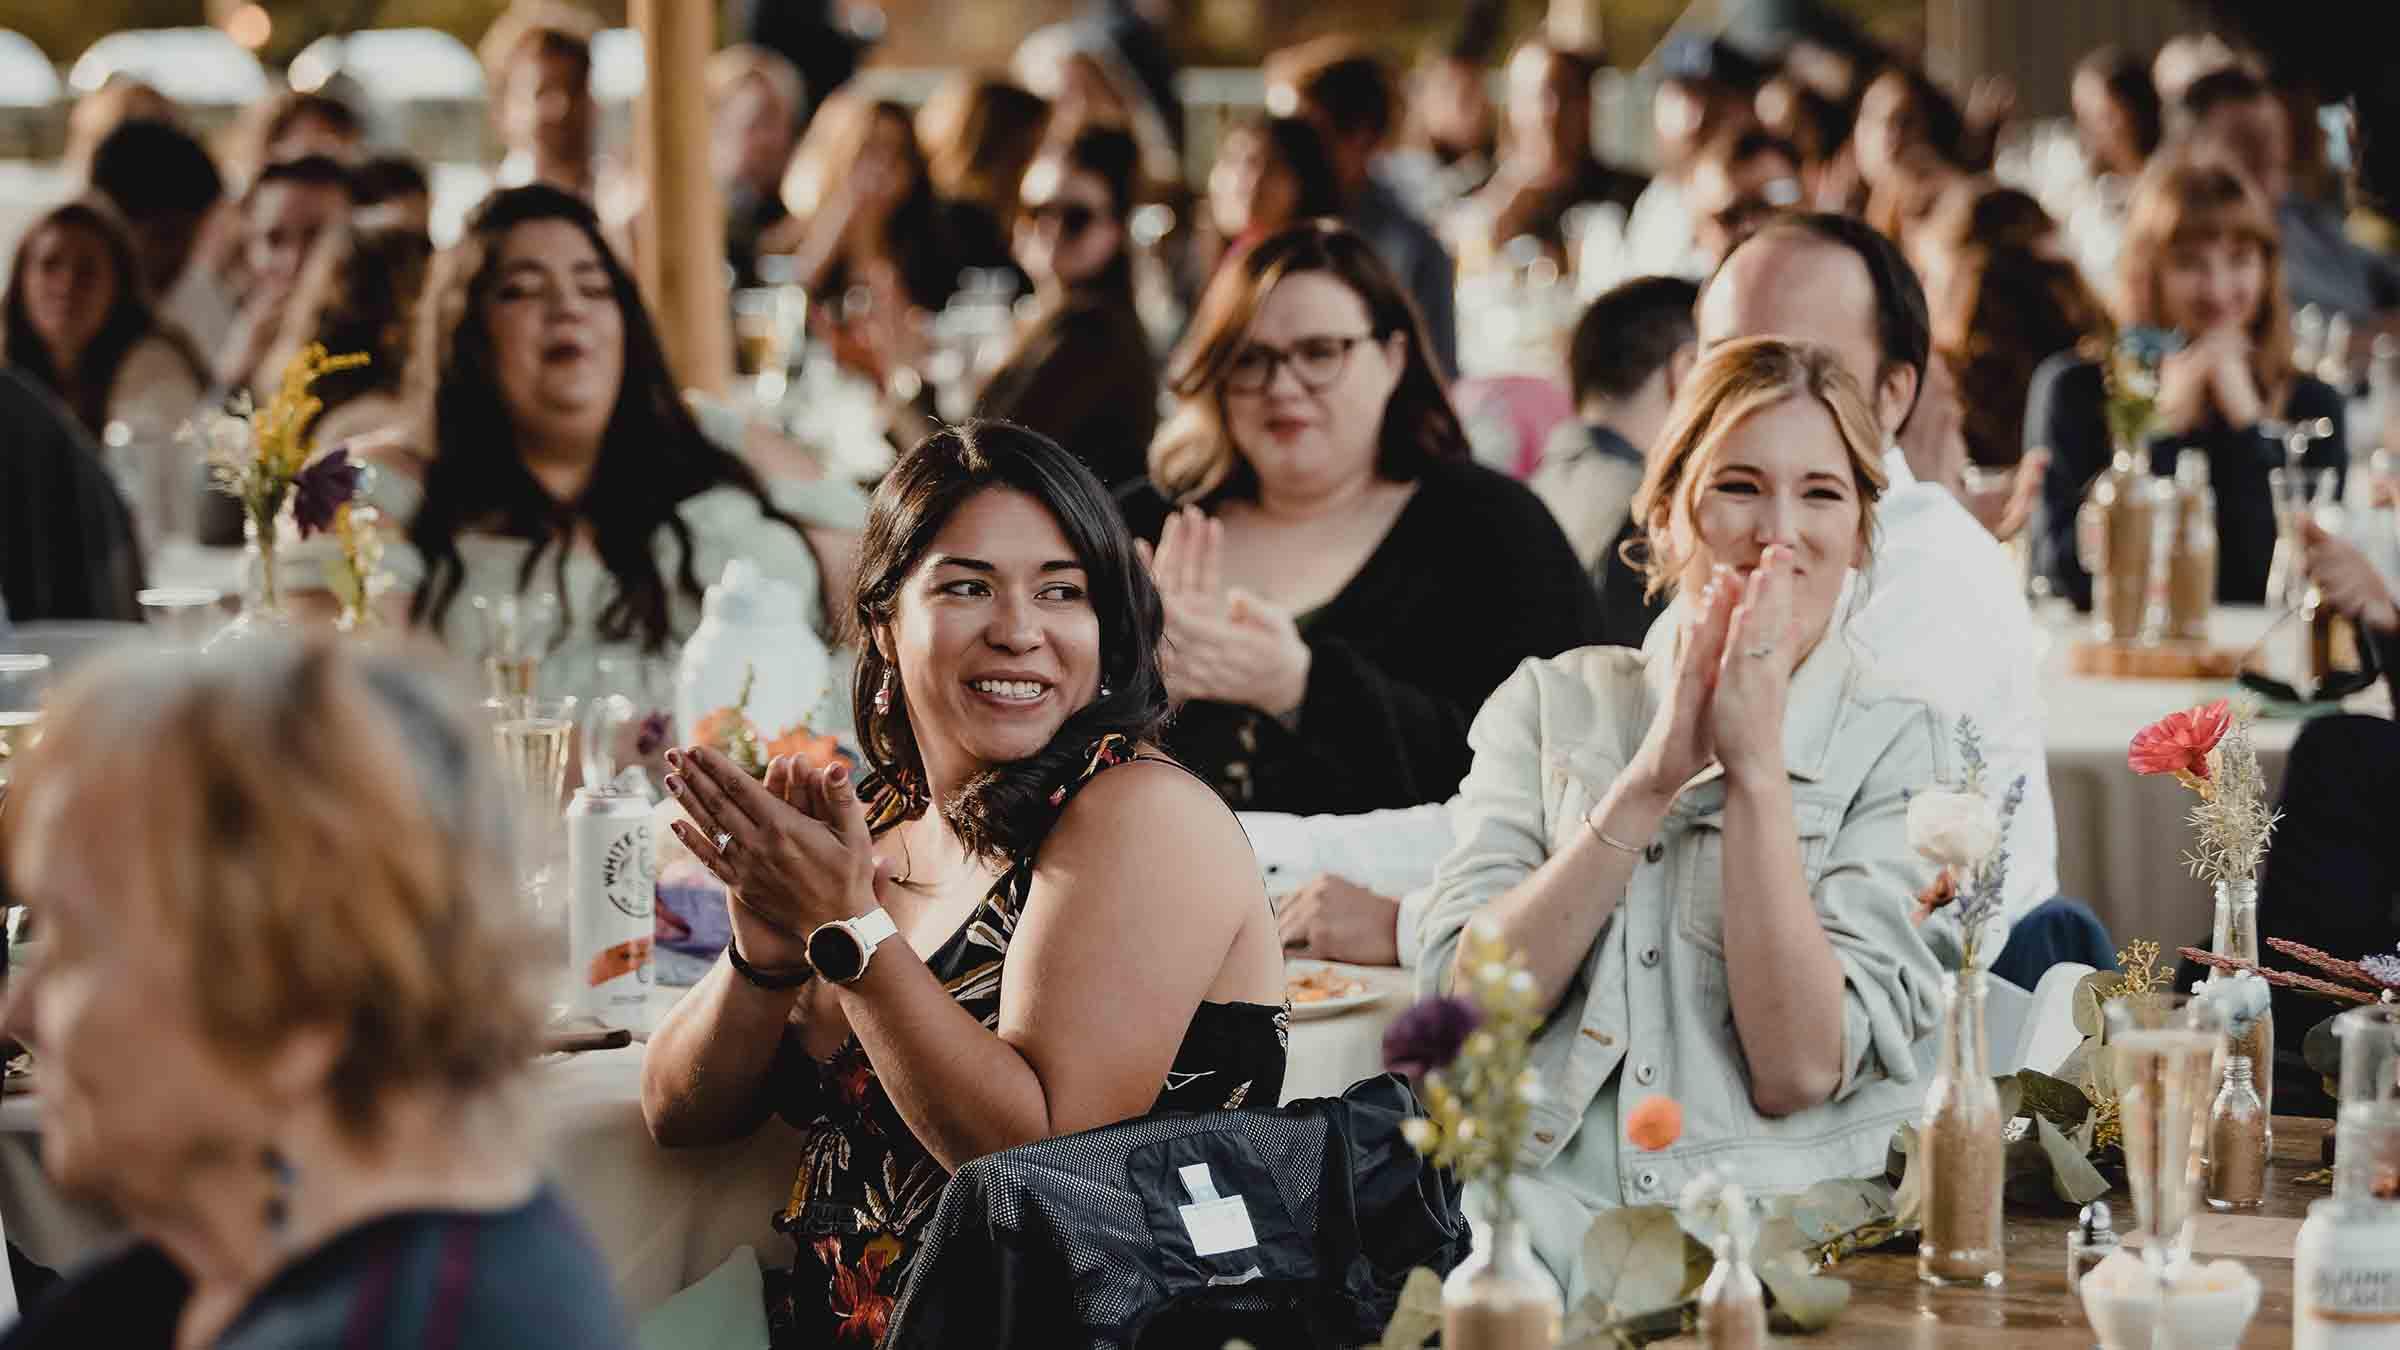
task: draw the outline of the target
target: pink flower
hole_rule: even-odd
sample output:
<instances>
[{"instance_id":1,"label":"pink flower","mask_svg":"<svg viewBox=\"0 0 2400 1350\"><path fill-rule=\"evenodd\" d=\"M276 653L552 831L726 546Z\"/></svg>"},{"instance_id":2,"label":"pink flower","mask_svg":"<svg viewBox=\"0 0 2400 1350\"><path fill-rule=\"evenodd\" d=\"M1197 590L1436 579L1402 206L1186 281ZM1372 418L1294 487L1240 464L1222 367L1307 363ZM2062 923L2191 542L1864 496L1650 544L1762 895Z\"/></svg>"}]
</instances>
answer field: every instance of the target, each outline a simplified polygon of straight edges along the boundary
<instances>
[{"instance_id":1,"label":"pink flower","mask_svg":"<svg viewBox=\"0 0 2400 1350\"><path fill-rule=\"evenodd\" d=\"M2141 731L2132 740L2128 755L2129 768L2141 775L2171 774L2198 791L2210 778L2209 757L2230 729L2232 720L2229 701L2221 699L2212 704L2171 714Z\"/></svg>"}]
</instances>

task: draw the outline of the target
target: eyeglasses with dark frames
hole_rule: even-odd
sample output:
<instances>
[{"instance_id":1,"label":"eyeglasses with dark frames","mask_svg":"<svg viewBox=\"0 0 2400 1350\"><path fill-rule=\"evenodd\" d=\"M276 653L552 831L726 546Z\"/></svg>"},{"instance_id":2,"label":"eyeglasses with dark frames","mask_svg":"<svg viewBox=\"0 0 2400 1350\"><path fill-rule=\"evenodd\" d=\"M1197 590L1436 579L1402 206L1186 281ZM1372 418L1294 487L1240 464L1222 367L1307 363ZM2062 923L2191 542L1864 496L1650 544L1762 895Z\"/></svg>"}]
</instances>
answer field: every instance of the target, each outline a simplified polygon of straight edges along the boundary
<instances>
[{"instance_id":1,"label":"eyeglasses with dark frames","mask_svg":"<svg viewBox=\"0 0 2400 1350\"><path fill-rule=\"evenodd\" d=\"M1352 350L1360 344L1376 340L1380 334L1369 333L1352 335L1317 335L1300 338L1285 349L1262 343L1248 343L1235 354L1225 379L1228 391L1249 394L1263 392L1271 386L1279 369L1287 364L1304 388L1311 393L1323 391L1341 378Z\"/></svg>"}]
</instances>

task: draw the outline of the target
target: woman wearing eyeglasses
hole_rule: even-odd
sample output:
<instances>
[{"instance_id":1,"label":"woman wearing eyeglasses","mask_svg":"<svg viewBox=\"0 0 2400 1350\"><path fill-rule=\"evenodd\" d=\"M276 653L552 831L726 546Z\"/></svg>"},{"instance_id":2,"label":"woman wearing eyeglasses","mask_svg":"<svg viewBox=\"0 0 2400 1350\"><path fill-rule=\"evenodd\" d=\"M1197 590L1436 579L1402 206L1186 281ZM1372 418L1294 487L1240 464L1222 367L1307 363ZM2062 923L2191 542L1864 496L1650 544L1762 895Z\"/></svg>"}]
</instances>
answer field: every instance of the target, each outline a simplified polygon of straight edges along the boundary
<instances>
[{"instance_id":1,"label":"woman wearing eyeglasses","mask_svg":"<svg viewBox=\"0 0 2400 1350\"><path fill-rule=\"evenodd\" d=\"M1130 526L1148 544L1167 613L1165 662L1170 691L1185 706L1166 739L1173 753L1240 809L1304 813L1353 812L1447 799L1467 768L1466 726L1477 708L1518 664L1598 640L1597 602L1562 531L1529 489L1468 459L1461 424L1430 361L1422 323L1401 285L1358 234L1321 220L1273 235L1226 264L1209 286L1169 374L1178 406L1149 449L1149 480L1123 497Z\"/></svg>"},{"instance_id":2,"label":"woman wearing eyeglasses","mask_svg":"<svg viewBox=\"0 0 2400 1350\"><path fill-rule=\"evenodd\" d=\"M1036 307L1006 361L990 376L977 401L978 416L1015 421L1044 433L1082 460L1112 489L1143 475L1143 455L1158 424L1159 385L1155 360L1136 308L1128 224L1140 152L1132 136L1121 129L1095 126L1036 156L1022 179L1014 240L1014 257L1035 284Z\"/></svg>"}]
</instances>

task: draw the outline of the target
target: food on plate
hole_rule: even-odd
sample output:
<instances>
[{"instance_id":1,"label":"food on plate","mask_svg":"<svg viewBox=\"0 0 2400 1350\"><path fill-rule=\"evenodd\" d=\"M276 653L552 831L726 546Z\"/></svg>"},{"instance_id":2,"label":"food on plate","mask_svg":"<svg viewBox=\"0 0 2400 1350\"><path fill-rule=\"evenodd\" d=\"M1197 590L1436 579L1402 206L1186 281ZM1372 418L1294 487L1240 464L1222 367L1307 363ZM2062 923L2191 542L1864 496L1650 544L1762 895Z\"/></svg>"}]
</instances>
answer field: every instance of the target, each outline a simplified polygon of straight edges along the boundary
<instances>
[{"instance_id":1,"label":"food on plate","mask_svg":"<svg viewBox=\"0 0 2400 1350\"><path fill-rule=\"evenodd\" d=\"M1352 997L1365 992L1366 986L1363 981L1330 967L1315 967L1287 977L1287 1000L1294 1004L1311 1004Z\"/></svg>"}]
</instances>

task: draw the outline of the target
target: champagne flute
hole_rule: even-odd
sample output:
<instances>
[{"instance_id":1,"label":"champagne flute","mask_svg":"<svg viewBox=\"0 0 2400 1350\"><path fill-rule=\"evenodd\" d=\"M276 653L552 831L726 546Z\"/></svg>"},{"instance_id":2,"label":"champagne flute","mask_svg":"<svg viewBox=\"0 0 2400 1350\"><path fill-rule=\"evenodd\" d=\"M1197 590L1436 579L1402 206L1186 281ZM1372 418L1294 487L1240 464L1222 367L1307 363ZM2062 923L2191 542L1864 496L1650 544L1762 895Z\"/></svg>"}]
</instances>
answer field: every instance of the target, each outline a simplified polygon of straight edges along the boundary
<instances>
[{"instance_id":1,"label":"champagne flute","mask_svg":"<svg viewBox=\"0 0 2400 1350\"><path fill-rule=\"evenodd\" d=\"M2108 1050L2112 1055L2127 1172L2144 1262L2158 1303L2152 1325L2165 1327L2164 1303L2172 1277L2189 1261L2193 1219L2200 1210L2205 1167L2205 1128L2226 1047L2226 1026L2221 1012L2212 1004L2183 995L2155 991L2111 1000L2103 1008Z\"/></svg>"},{"instance_id":2,"label":"champagne flute","mask_svg":"<svg viewBox=\"0 0 2400 1350\"><path fill-rule=\"evenodd\" d=\"M547 592L528 594L475 595L470 600L481 624L481 656L488 698L496 701L534 696L542 657L556 639L561 611L556 596Z\"/></svg>"},{"instance_id":3,"label":"champagne flute","mask_svg":"<svg viewBox=\"0 0 2400 1350\"><path fill-rule=\"evenodd\" d=\"M0 787L8 783L11 762L29 750L40 738L40 706L50 678L51 657L38 653L0 653Z\"/></svg>"},{"instance_id":4,"label":"champagne flute","mask_svg":"<svg viewBox=\"0 0 2400 1350\"><path fill-rule=\"evenodd\" d=\"M553 839L557 831L577 701L573 698L548 699L514 696L487 700L484 706L491 720L495 746L515 794L519 828L519 889L541 913L549 875Z\"/></svg>"}]
</instances>

